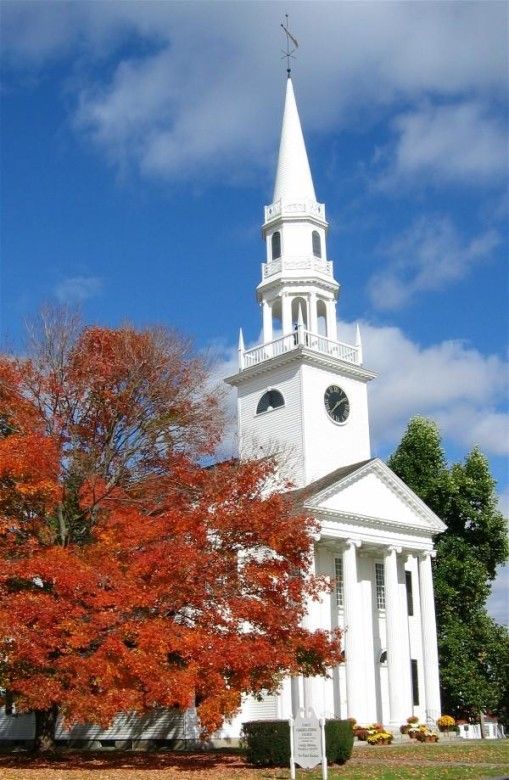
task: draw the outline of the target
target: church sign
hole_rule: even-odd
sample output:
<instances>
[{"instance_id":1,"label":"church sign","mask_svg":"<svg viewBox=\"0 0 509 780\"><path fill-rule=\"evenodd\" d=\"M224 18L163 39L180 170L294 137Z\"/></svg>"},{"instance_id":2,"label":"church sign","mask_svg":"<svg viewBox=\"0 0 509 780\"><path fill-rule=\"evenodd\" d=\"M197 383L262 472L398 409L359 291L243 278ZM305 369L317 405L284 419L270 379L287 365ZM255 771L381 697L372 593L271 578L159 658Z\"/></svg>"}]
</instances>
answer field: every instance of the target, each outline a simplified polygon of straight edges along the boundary
<instances>
[{"instance_id":1,"label":"church sign","mask_svg":"<svg viewBox=\"0 0 509 780\"><path fill-rule=\"evenodd\" d=\"M327 764L325 752L325 720L316 718L313 710L309 709L306 716L299 715L294 719L290 719L291 745L291 777L295 779L295 763L304 769L312 769L322 763L322 780L327 780Z\"/></svg>"}]
</instances>

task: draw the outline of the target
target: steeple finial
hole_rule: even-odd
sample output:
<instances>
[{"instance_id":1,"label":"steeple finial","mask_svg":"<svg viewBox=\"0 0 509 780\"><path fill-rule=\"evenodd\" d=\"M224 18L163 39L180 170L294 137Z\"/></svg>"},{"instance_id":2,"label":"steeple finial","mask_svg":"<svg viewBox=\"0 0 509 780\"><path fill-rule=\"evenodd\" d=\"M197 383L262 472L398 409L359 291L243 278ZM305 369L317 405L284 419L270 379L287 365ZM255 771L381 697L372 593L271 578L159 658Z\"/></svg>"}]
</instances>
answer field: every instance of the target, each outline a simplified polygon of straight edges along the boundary
<instances>
[{"instance_id":1,"label":"steeple finial","mask_svg":"<svg viewBox=\"0 0 509 780\"><path fill-rule=\"evenodd\" d=\"M298 43L294 36L289 32L288 14L285 14L286 25L281 22L281 26L286 36L286 52L282 49L283 55L283 59L286 58L287 62L287 75L290 79L291 73L290 58L296 59L292 56L298 47Z\"/></svg>"}]
</instances>

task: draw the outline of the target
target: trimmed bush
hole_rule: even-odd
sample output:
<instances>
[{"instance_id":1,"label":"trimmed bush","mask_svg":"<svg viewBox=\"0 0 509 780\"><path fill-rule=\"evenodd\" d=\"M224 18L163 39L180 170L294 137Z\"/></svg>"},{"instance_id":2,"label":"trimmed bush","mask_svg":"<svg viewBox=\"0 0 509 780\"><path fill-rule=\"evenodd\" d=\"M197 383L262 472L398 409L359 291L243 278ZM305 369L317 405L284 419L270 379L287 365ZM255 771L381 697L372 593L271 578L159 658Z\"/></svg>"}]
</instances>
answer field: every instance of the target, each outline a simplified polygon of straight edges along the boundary
<instances>
[{"instance_id":1,"label":"trimmed bush","mask_svg":"<svg viewBox=\"0 0 509 780\"><path fill-rule=\"evenodd\" d=\"M245 749L246 760L252 765L265 767L287 767L290 762L290 734L288 721L284 720L250 721L242 724L242 742ZM351 725L348 720L326 720L325 729L327 763L344 764L351 756L353 745L353 734Z\"/></svg>"},{"instance_id":2,"label":"trimmed bush","mask_svg":"<svg viewBox=\"0 0 509 780\"><path fill-rule=\"evenodd\" d=\"M326 751L328 763L343 764L351 757L353 746L354 736L350 720L330 719L332 720L326 720L325 727Z\"/></svg>"},{"instance_id":3,"label":"trimmed bush","mask_svg":"<svg viewBox=\"0 0 509 780\"><path fill-rule=\"evenodd\" d=\"M284 720L251 721L243 723L241 738L246 751L246 760L256 766L288 766L290 762L290 733L288 721Z\"/></svg>"}]
</instances>

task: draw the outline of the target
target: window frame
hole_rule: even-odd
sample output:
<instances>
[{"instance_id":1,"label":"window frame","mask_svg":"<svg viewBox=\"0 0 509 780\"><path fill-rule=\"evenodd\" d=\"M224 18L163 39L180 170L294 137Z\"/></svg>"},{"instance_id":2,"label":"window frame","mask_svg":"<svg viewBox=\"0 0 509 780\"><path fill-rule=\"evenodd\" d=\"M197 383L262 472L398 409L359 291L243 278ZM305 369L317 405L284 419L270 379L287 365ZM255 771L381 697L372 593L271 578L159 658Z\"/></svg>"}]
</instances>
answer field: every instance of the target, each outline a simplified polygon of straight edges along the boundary
<instances>
[{"instance_id":1,"label":"window frame","mask_svg":"<svg viewBox=\"0 0 509 780\"><path fill-rule=\"evenodd\" d=\"M281 232L278 230L271 233L271 260L276 260L281 258L282 250ZM277 254L275 253L277 250Z\"/></svg>"},{"instance_id":2,"label":"window frame","mask_svg":"<svg viewBox=\"0 0 509 780\"><path fill-rule=\"evenodd\" d=\"M384 563L376 561L375 564L375 591L378 610L386 610L385 573Z\"/></svg>"},{"instance_id":3,"label":"window frame","mask_svg":"<svg viewBox=\"0 0 509 780\"><path fill-rule=\"evenodd\" d=\"M413 578L411 570L405 570L405 583L407 606L407 616L414 616L414 609L413 586Z\"/></svg>"},{"instance_id":4,"label":"window frame","mask_svg":"<svg viewBox=\"0 0 509 780\"><path fill-rule=\"evenodd\" d=\"M337 609L344 609L344 586L343 563L342 557L338 555L334 557L335 588L336 602Z\"/></svg>"},{"instance_id":5,"label":"window frame","mask_svg":"<svg viewBox=\"0 0 509 780\"><path fill-rule=\"evenodd\" d=\"M411 671L412 700L414 706L419 706L419 678L418 659L410 659Z\"/></svg>"},{"instance_id":6,"label":"window frame","mask_svg":"<svg viewBox=\"0 0 509 780\"><path fill-rule=\"evenodd\" d=\"M322 242L320 234L318 230L312 230L312 248L313 256L320 259L322 258Z\"/></svg>"},{"instance_id":7,"label":"window frame","mask_svg":"<svg viewBox=\"0 0 509 780\"><path fill-rule=\"evenodd\" d=\"M269 413L274 411L285 406L285 400L284 396L282 392L276 388L271 388L264 391L264 392L260 397L257 403L255 415L257 416L263 414ZM269 402L268 406L264 409L260 409L260 405L263 399L267 396L271 397L271 393L281 398L281 403L274 404Z\"/></svg>"}]
</instances>

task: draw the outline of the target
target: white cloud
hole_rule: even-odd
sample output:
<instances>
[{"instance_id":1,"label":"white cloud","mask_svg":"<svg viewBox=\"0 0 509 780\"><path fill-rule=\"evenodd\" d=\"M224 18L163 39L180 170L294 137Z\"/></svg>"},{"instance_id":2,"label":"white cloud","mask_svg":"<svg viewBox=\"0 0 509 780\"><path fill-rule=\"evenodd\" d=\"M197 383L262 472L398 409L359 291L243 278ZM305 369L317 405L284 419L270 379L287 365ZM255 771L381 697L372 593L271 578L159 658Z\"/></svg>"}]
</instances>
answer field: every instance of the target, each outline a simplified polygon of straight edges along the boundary
<instances>
[{"instance_id":1,"label":"white cloud","mask_svg":"<svg viewBox=\"0 0 509 780\"><path fill-rule=\"evenodd\" d=\"M168 177L223 176L226 163L234 176L265 166L278 130L273 120L280 115L283 68L277 64L282 41L279 23L287 7L278 3L121 3L113 1L106 3L5 3L3 13L3 47L8 64L40 66L64 55L79 63L71 88L78 100L76 124L117 167L134 166L145 174ZM468 97L469 105L504 93L506 86L506 5L494 2L476 3L330 3L304 2L291 5L291 24L301 44L295 68L298 95L307 130L325 131L340 124L363 125L379 117L380 110L402 101L422 104L423 99ZM435 168L462 170L460 154L448 157L449 142L436 145L446 118L438 112L427 120L433 127L434 146L428 149L428 161ZM423 167L427 160L416 161L408 148L411 139L425 133L426 116L408 114L401 127L400 165ZM475 137L472 150L466 148L466 169L492 171L495 153L489 132L484 140ZM472 111L455 117L463 147L485 115Z\"/></svg>"},{"instance_id":2,"label":"white cloud","mask_svg":"<svg viewBox=\"0 0 509 780\"><path fill-rule=\"evenodd\" d=\"M385 156L389 158L389 165L378 181L378 187L393 187L408 184L414 187L423 181L454 182L476 184L506 180L508 163L507 131L499 117L493 116L479 103L470 101L452 104L440 105L427 104L397 117L393 122L398 137L394 150L387 150Z\"/></svg>"},{"instance_id":3,"label":"white cloud","mask_svg":"<svg viewBox=\"0 0 509 780\"><path fill-rule=\"evenodd\" d=\"M55 296L61 303L70 304L80 303L101 293L103 282L99 277L91 276L76 276L64 279L56 285L54 292Z\"/></svg>"},{"instance_id":4,"label":"white cloud","mask_svg":"<svg viewBox=\"0 0 509 780\"><path fill-rule=\"evenodd\" d=\"M461 239L454 225L448 217L435 216L418 218L412 226L381 251L388 259L388 263L383 270L373 275L369 282L369 291L372 302L379 309L395 309L407 304L416 293L443 289L448 283L464 278L475 265L489 260L491 254L501 241L497 231L489 230L466 242Z\"/></svg>"},{"instance_id":5,"label":"white cloud","mask_svg":"<svg viewBox=\"0 0 509 780\"><path fill-rule=\"evenodd\" d=\"M509 372L507 362L494 355L484 355L460 342L446 341L427 347L422 347L408 339L399 328L362 324L362 332L366 365L379 372L379 376L370 386L370 416L374 447L392 446L398 442L410 416L421 415L436 419L446 439L467 449L477 444L488 456L509 452L509 416L499 410L508 394ZM351 342L354 337L353 325L342 326Z\"/></svg>"}]
</instances>

